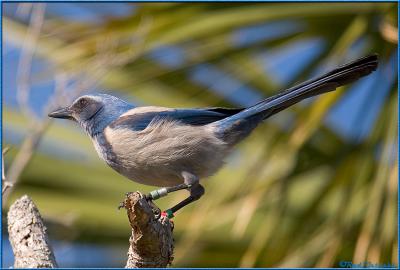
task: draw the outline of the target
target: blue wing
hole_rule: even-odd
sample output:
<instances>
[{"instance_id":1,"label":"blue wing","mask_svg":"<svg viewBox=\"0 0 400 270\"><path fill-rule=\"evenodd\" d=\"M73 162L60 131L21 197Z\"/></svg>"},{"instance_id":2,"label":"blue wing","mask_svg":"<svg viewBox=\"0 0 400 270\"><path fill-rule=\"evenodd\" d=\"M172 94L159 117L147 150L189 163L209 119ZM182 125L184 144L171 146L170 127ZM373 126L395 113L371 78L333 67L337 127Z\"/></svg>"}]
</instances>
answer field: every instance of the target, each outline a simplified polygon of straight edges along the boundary
<instances>
[{"instance_id":1,"label":"blue wing","mask_svg":"<svg viewBox=\"0 0 400 270\"><path fill-rule=\"evenodd\" d=\"M239 112L244 109L213 108L205 108L203 109L178 109L166 111L159 112L148 112L122 116L112 122L109 126L112 128L128 128L137 131L144 130L149 124L153 119L168 119L181 122L182 123L195 126L206 125L211 123L225 118L235 114Z\"/></svg>"}]
</instances>

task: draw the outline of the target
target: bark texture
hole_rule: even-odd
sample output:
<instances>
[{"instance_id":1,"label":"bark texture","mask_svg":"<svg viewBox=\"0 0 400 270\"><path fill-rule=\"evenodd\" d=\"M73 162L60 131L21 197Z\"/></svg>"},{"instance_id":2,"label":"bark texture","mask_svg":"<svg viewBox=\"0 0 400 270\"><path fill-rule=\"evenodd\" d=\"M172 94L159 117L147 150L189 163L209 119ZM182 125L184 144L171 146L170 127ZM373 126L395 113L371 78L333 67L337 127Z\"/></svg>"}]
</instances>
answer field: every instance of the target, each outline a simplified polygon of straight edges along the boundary
<instances>
[{"instance_id":1,"label":"bark texture","mask_svg":"<svg viewBox=\"0 0 400 270\"><path fill-rule=\"evenodd\" d=\"M132 234L130 238L130 246L128 252L128 260L125 268L145 268L166 267L172 263L173 257L173 223L166 217L162 216L158 219L154 213L160 210L153 204L148 202L141 193L137 192L132 193L128 193L123 204L123 205L127 211L128 218L132 229Z\"/></svg>"},{"instance_id":2,"label":"bark texture","mask_svg":"<svg viewBox=\"0 0 400 270\"><path fill-rule=\"evenodd\" d=\"M9 236L15 259L14 264L14 268L55 268L57 265L54 255L50 247L46 232L47 230L37 208L33 202L28 196L24 195L11 206L8 213L8 228Z\"/></svg>"}]
</instances>

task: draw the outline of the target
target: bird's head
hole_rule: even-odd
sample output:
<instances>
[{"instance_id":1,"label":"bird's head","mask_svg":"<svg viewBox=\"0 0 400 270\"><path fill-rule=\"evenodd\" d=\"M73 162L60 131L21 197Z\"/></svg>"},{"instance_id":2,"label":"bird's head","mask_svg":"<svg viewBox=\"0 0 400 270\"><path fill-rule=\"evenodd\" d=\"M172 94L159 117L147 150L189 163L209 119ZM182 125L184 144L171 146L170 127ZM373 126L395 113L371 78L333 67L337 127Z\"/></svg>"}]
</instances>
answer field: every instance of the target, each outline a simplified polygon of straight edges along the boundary
<instances>
[{"instance_id":1,"label":"bird's head","mask_svg":"<svg viewBox=\"0 0 400 270\"><path fill-rule=\"evenodd\" d=\"M49 117L73 120L77 122L91 135L102 130L112 121L128 110L134 107L133 106L118 98L107 94L98 94L94 95L86 95L79 97L73 101L71 105L54 111L48 114Z\"/></svg>"}]
</instances>

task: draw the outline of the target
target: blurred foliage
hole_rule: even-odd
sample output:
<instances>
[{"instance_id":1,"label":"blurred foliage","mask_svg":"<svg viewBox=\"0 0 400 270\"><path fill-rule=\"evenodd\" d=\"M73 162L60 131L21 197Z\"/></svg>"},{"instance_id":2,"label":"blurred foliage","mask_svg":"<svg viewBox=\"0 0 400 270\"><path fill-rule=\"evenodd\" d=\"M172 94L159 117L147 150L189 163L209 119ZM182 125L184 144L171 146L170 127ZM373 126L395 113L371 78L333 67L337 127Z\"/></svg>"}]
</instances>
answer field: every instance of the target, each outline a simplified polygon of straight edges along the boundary
<instances>
[{"instance_id":1,"label":"blurred foliage","mask_svg":"<svg viewBox=\"0 0 400 270\"><path fill-rule=\"evenodd\" d=\"M254 132L251 137L240 145L227 164L218 174L205 181L206 195L199 201L179 212L175 220L176 249L174 267L337 267L341 260L360 262L365 261L397 264L397 159L397 82L396 78L380 110L369 135L359 140L346 140L324 124L323 120L332 107L344 97L344 89L319 97L307 106L295 106L288 111L293 112L293 124L284 129L274 121L268 121ZM93 76L95 62L99 52L110 54L107 73L99 79L100 86L139 103L173 107L233 106L227 98L217 94L208 87L192 80L190 74L192 68L205 63L212 64L266 96L307 78L325 66L343 62L354 45L362 38L367 44L355 53L357 57L372 52L378 52L382 63L387 63L397 50L397 41L390 40L382 29L397 23L397 3L332 3L204 4L149 4L135 4L131 16L103 17L101 23L76 21L57 16L46 17L36 52L37 56L50 62L49 68L33 75L38 82L63 71L71 76ZM69 150L74 152L65 157L46 151L37 152L26 169L6 208L18 196L29 193L50 225L51 238L72 241L90 241L104 244L117 243L128 246L129 225L125 214L116 210L126 191L140 190L146 192L152 189L126 180L99 161L88 138L71 123L54 122L47 131L41 144L58 153ZM309 38L321 38L325 43L322 52L305 66L295 77L282 85L264 71L256 57L257 53L287 46ZM231 41L234 31L249 26L284 21L295 20L304 24L305 29L277 37L237 46ZM16 16L4 16L4 41L20 46L28 29L27 22ZM178 46L185 51L186 61L178 66L163 65L151 56L151 52L164 46ZM16 108L4 106L3 123L6 129L27 133L27 119ZM160 201L159 206L165 209L187 195L182 192ZM10 164L18 149L17 144L6 157L6 165ZM386 76L397 76L397 70L391 70ZM10 144L6 136L4 144Z\"/></svg>"}]
</instances>

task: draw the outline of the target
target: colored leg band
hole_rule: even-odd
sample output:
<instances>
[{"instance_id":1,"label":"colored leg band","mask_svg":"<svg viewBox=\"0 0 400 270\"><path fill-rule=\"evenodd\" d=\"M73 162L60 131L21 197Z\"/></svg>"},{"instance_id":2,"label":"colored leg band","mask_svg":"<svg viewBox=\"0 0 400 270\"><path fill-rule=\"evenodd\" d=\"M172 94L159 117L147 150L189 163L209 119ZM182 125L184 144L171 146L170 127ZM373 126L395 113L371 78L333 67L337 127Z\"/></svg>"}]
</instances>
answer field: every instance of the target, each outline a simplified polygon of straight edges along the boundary
<instances>
[{"instance_id":1,"label":"colored leg band","mask_svg":"<svg viewBox=\"0 0 400 270\"><path fill-rule=\"evenodd\" d=\"M154 200L158 199L162 197L167 196L168 193L167 188L160 188L162 189L155 190L151 192L150 193L151 198Z\"/></svg>"},{"instance_id":2,"label":"colored leg band","mask_svg":"<svg viewBox=\"0 0 400 270\"><path fill-rule=\"evenodd\" d=\"M164 212L165 216L166 216L170 219L174 217L174 215L171 209L169 209Z\"/></svg>"}]
</instances>

